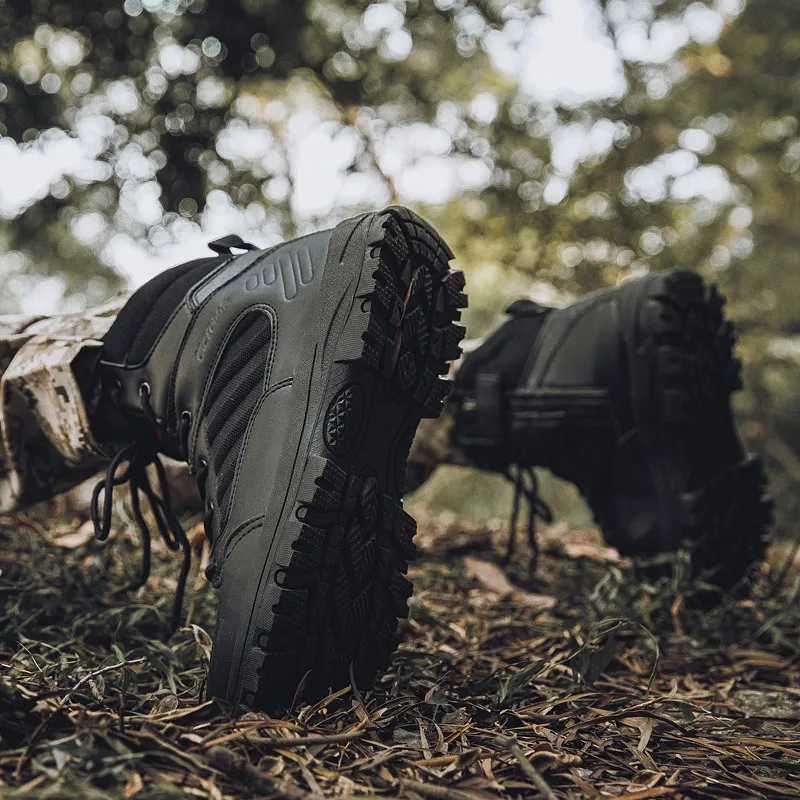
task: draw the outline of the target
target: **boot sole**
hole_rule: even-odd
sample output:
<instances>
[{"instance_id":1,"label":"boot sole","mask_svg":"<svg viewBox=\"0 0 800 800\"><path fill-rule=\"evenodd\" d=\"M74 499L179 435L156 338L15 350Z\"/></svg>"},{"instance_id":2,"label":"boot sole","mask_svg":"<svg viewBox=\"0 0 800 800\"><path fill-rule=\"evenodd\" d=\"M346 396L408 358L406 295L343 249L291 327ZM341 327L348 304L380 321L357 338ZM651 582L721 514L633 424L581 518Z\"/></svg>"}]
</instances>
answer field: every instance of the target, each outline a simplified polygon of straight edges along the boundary
<instances>
[{"instance_id":1,"label":"boot sole","mask_svg":"<svg viewBox=\"0 0 800 800\"><path fill-rule=\"evenodd\" d=\"M231 671L230 685L221 694L236 706L273 711L303 699L313 701L353 682L360 688L368 687L396 650L398 618L407 617L412 585L404 575L414 554L415 521L402 509L403 479L411 441L421 418L439 416L450 384L441 378L458 354L465 329L455 323L466 303L463 274L449 269L451 250L430 226L406 208L391 208L360 223L369 225L366 250L358 249L358 236L350 237L339 266L360 270L352 306L335 314L347 314L333 346L324 340L313 343L315 351L333 347L326 372L312 377L308 396L322 395L312 403L317 412L307 447L299 452L288 485L292 488L283 509L267 509L267 519L281 517L253 606L239 669ZM343 305L335 269L324 275L329 291Z\"/></svg>"},{"instance_id":2,"label":"boot sole","mask_svg":"<svg viewBox=\"0 0 800 800\"><path fill-rule=\"evenodd\" d=\"M645 545L649 552L673 551L684 546L691 550L692 573L727 591L736 586L748 573L753 564L763 558L768 530L772 521L772 503L765 497L766 477L760 459L745 452L738 436L731 408L731 395L741 387L740 364L734 357L735 330L723 313L724 299L714 286L707 286L696 273L678 272L654 277L646 283L644 296L640 295L637 310L635 347L628 347L635 390L633 409L639 433L646 438L657 478L661 530Z\"/></svg>"}]
</instances>

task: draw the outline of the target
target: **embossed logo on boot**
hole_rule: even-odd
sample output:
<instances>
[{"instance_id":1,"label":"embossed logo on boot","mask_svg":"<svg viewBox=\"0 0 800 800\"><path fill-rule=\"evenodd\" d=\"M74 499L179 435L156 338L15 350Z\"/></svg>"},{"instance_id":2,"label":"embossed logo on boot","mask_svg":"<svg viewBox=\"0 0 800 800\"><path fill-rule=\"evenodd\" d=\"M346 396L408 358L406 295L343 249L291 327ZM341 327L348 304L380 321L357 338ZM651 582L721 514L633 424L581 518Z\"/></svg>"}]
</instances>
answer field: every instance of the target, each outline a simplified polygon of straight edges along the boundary
<instances>
[{"instance_id":1,"label":"embossed logo on boot","mask_svg":"<svg viewBox=\"0 0 800 800\"><path fill-rule=\"evenodd\" d=\"M200 363L205 358L207 351L212 339L213 334L227 307L231 300L225 298L217 308L211 318L206 328L196 351L196 358Z\"/></svg>"},{"instance_id":2,"label":"embossed logo on boot","mask_svg":"<svg viewBox=\"0 0 800 800\"><path fill-rule=\"evenodd\" d=\"M245 291L252 291L269 286L279 279L282 285L285 300L291 300L297 295L299 287L309 284L314 276L314 257L307 245L302 245L293 250L279 252L277 256L262 264L245 279L244 285Z\"/></svg>"},{"instance_id":3,"label":"embossed logo on boot","mask_svg":"<svg viewBox=\"0 0 800 800\"><path fill-rule=\"evenodd\" d=\"M324 426L324 440L330 451L339 456L346 454L359 430L363 412L363 392L359 384L350 384L341 389L331 402L326 414Z\"/></svg>"}]
</instances>

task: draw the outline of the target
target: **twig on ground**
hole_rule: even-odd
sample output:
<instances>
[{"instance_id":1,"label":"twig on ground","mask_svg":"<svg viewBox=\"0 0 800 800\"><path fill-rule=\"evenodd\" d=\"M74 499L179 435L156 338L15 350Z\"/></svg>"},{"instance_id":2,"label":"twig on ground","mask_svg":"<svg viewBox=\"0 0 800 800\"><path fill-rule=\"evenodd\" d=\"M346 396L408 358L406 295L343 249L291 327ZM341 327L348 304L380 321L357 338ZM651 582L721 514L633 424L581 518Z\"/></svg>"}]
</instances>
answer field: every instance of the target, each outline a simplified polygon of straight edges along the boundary
<instances>
[{"instance_id":1,"label":"twig on ground","mask_svg":"<svg viewBox=\"0 0 800 800\"><path fill-rule=\"evenodd\" d=\"M78 691L80 687L89 681L104 674L124 667L142 663L147 659L143 657L135 659L122 661L116 664L109 665L89 673L82 678L69 690L63 695L58 704L62 707L70 697Z\"/></svg>"},{"instance_id":2,"label":"twig on ground","mask_svg":"<svg viewBox=\"0 0 800 800\"><path fill-rule=\"evenodd\" d=\"M438 800L476 800L486 798L485 794L469 791L462 789L423 783L418 781L403 778L399 780L398 784L401 789L412 791L425 796Z\"/></svg>"},{"instance_id":3,"label":"twig on ground","mask_svg":"<svg viewBox=\"0 0 800 800\"><path fill-rule=\"evenodd\" d=\"M209 750L208 759L211 766L246 785L255 792L263 794L279 793L290 800L304 800L310 796L308 792L284 781L280 781L261 772L243 757L226 748L220 747L214 747Z\"/></svg>"},{"instance_id":4,"label":"twig on ground","mask_svg":"<svg viewBox=\"0 0 800 800\"><path fill-rule=\"evenodd\" d=\"M363 738L368 732L362 729L354 732L338 734L301 737L273 738L262 736L251 736L247 738L250 743L257 744L273 749L284 748L307 747L346 743Z\"/></svg>"},{"instance_id":5,"label":"twig on ground","mask_svg":"<svg viewBox=\"0 0 800 800\"><path fill-rule=\"evenodd\" d=\"M515 757L519 764L522 771L531 781L538 790L541 796L548 800L558 800L550 786L539 771L534 766L524 753L516 739L511 739L502 737L498 737L497 741L498 745L507 749Z\"/></svg>"}]
</instances>

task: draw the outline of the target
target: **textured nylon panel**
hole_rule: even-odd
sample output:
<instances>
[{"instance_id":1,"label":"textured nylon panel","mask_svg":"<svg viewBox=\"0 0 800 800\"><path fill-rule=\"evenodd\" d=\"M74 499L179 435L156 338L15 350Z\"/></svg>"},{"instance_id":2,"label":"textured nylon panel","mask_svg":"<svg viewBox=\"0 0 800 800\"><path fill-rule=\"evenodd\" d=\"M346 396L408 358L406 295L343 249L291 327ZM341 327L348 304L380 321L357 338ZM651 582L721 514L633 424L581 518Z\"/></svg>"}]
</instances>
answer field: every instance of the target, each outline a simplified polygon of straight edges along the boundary
<instances>
[{"instance_id":1,"label":"textured nylon panel","mask_svg":"<svg viewBox=\"0 0 800 800\"><path fill-rule=\"evenodd\" d=\"M136 365L144 359L168 322L173 312L184 298L189 289L228 257L210 257L181 264L158 275L135 292L119 314L113 325L104 338L104 358L115 363Z\"/></svg>"},{"instance_id":2,"label":"textured nylon panel","mask_svg":"<svg viewBox=\"0 0 800 800\"><path fill-rule=\"evenodd\" d=\"M508 391L518 388L523 381L525 367L540 331L547 317L547 313L538 313L535 304L519 301L510 308L512 316L477 348L465 356L455 379L455 385L458 390L469 393L474 391L477 376L482 373L491 373L500 377L502 386Z\"/></svg>"},{"instance_id":3,"label":"textured nylon panel","mask_svg":"<svg viewBox=\"0 0 800 800\"><path fill-rule=\"evenodd\" d=\"M252 353L262 347L269 344L269 321L263 312L254 311L247 314L238 322L219 363L210 388L207 401L207 407L216 406L220 394L225 387L237 378L248 366L252 366Z\"/></svg>"},{"instance_id":4,"label":"textured nylon panel","mask_svg":"<svg viewBox=\"0 0 800 800\"><path fill-rule=\"evenodd\" d=\"M245 432L256 405L263 391L271 336L271 318L261 311L254 311L245 315L237 324L224 350L210 387L204 416L210 457L216 477L215 486L216 501L223 520L227 517L233 479Z\"/></svg>"}]
</instances>

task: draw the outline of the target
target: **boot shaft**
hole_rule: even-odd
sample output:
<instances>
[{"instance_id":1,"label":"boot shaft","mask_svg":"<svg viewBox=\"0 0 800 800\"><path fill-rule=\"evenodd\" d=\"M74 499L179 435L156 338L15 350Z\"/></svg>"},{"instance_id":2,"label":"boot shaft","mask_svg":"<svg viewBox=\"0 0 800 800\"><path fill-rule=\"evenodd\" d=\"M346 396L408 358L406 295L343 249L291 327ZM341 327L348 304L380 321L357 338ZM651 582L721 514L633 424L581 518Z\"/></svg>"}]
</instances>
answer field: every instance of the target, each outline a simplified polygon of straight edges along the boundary
<instances>
[{"instance_id":1,"label":"boot shaft","mask_svg":"<svg viewBox=\"0 0 800 800\"><path fill-rule=\"evenodd\" d=\"M591 293L564 309L545 308L529 301L518 301L507 309L512 318L478 349L468 355L456 378L454 391L456 443L472 462L483 468L504 473L511 464L544 467L577 484L585 484L589 474L602 467L602 454L625 423L619 415L626 416L624 359L620 354L620 290L614 289Z\"/></svg>"},{"instance_id":2,"label":"boot shaft","mask_svg":"<svg viewBox=\"0 0 800 800\"><path fill-rule=\"evenodd\" d=\"M397 618L406 614L410 583L402 576L413 553L413 522L401 506L407 456L419 419L439 414L450 384L441 378L457 355L464 329L456 323L466 302L463 274L449 270L450 249L429 225L404 208L389 208L266 251L255 250L185 265L143 288L109 334L102 370L117 407L139 424L140 436L113 461L106 479L102 536L107 535L112 487L129 479L135 507L139 488L150 502L163 536L190 551L181 527L168 512L167 487L155 453L177 456L194 468L205 503L205 531L212 543L207 574L220 594L209 680L210 693L234 704L272 707L292 700L302 677L307 691L317 699L354 678L365 686L394 649ZM159 472L162 498L150 486L145 468L153 460ZM144 540L150 541L142 516L133 508ZM115 477L114 470L127 460L126 473ZM178 586L185 584L187 559Z\"/></svg>"},{"instance_id":3,"label":"boot shaft","mask_svg":"<svg viewBox=\"0 0 800 800\"><path fill-rule=\"evenodd\" d=\"M102 365L104 382L116 405L139 422L142 437L150 440L159 452L191 463L198 438L185 439L188 421L211 415L209 436L212 440L222 419L252 401L256 386L289 378L291 365L273 363L268 356L279 326L282 336L301 337L307 308L315 302L317 285L325 267L332 231L326 230L263 251L238 241L236 248L248 247L244 253L235 254L232 247L214 257L189 262L162 273L135 293L105 338Z\"/></svg>"}]
</instances>

